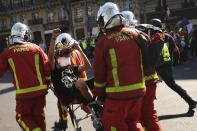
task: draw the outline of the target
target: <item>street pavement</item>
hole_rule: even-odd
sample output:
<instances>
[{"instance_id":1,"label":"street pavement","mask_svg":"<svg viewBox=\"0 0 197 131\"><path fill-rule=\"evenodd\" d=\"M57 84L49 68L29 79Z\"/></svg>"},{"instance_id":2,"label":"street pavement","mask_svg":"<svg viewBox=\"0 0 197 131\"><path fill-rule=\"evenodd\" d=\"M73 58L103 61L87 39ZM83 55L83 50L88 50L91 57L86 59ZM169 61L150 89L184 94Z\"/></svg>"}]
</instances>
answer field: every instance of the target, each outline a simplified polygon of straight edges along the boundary
<instances>
[{"instance_id":1,"label":"street pavement","mask_svg":"<svg viewBox=\"0 0 197 131\"><path fill-rule=\"evenodd\" d=\"M173 91L163 82L158 84L157 93L157 99L155 102L155 107L157 110L160 121L163 131L197 131L197 113L192 114L186 114L188 109L188 105L184 101L184 100ZM8 71L4 76L4 77L0 79L0 131L19 131L21 130L16 122L15 117L15 91L11 82L12 80ZM188 60L184 65L180 65L173 68L174 70L174 75L177 83L183 87L188 93L191 97L197 100L197 61L193 60ZM50 89L47 98L47 104L45 110L47 129L47 131L52 131L51 127L53 126L54 122L58 120L57 101L56 97ZM94 131L92 124L92 122L89 117L88 119L79 122L80 126L82 127L82 131ZM82 110L78 109L76 113L78 119L79 118L86 115ZM68 131L74 131L70 118L69 120ZM87 70L88 77L92 77L92 70Z\"/></svg>"}]
</instances>

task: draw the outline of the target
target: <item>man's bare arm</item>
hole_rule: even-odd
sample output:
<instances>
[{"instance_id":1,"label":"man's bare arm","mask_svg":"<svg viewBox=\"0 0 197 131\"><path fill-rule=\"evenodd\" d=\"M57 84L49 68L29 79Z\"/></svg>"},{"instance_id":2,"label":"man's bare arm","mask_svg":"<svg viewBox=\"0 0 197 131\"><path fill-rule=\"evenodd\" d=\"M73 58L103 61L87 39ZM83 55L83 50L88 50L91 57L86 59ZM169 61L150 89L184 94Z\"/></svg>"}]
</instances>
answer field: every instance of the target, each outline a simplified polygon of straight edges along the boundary
<instances>
[{"instance_id":1,"label":"man's bare arm","mask_svg":"<svg viewBox=\"0 0 197 131\"><path fill-rule=\"evenodd\" d=\"M56 29L54 29L52 34L52 38L51 38L49 50L48 54L50 66L51 70L54 70L55 66L55 61L54 57L55 53L55 42L56 38L61 32L62 31L58 28Z\"/></svg>"}]
</instances>

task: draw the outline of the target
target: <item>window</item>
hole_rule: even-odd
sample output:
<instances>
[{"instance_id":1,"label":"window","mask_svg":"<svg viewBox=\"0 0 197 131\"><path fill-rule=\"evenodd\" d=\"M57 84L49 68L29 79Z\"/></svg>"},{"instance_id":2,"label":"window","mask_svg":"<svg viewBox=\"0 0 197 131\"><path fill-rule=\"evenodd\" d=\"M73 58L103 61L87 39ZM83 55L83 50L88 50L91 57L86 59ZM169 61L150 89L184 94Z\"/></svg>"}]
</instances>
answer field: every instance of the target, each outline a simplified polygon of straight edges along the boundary
<instances>
[{"instance_id":1,"label":"window","mask_svg":"<svg viewBox=\"0 0 197 131\"><path fill-rule=\"evenodd\" d=\"M12 1L16 4L21 4L22 0L14 0Z\"/></svg>"},{"instance_id":2,"label":"window","mask_svg":"<svg viewBox=\"0 0 197 131\"><path fill-rule=\"evenodd\" d=\"M127 0L124 2L124 6L125 10L130 10L130 6L131 8L133 4L132 5L132 0Z\"/></svg>"},{"instance_id":3,"label":"window","mask_svg":"<svg viewBox=\"0 0 197 131\"><path fill-rule=\"evenodd\" d=\"M32 6L33 2L32 4L32 0L23 0L23 6L25 7Z\"/></svg>"},{"instance_id":4,"label":"window","mask_svg":"<svg viewBox=\"0 0 197 131\"><path fill-rule=\"evenodd\" d=\"M88 7L88 16L93 16L94 14L93 7Z\"/></svg>"},{"instance_id":5,"label":"window","mask_svg":"<svg viewBox=\"0 0 197 131\"><path fill-rule=\"evenodd\" d=\"M161 4L159 6L163 8L167 7L166 6L166 0L159 0L159 4Z\"/></svg>"},{"instance_id":6,"label":"window","mask_svg":"<svg viewBox=\"0 0 197 131\"><path fill-rule=\"evenodd\" d=\"M75 18L83 18L83 13L82 15L83 10L80 8L75 8Z\"/></svg>"},{"instance_id":7,"label":"window","mask_svg":"<svg viewBox=\"0 0 197 131\"><path fill-rule=\"evenodd\" d=\"M166 10L167 6L166 0L158 0L158 5L157 3L156 11L159 11Z\"/></svg>"},{"instance_id":8,"label":"window","mask_svg":"<svg viewBox=\"0 0 197 131\"><path fill-rule=\"evenodd\" d=\"M75 8L74 10L74 14L75 22L82 22L83 20L83 10L80 8Z\"/></svg>"},{"instance_id":9,"label":"window","mask_svg":"<svg viewBox=\"0 0 197 131\"><path fill-rule=\"evenodd\" d=\"M15 8L23 7L22 6L22 0L13 0L13 4Z\"/></svg>"},{"instance_id":10,"label":"window","mask_svg":"<svg viewBox=\"0 0 197 131\"><path fill-rule=\"evenodd\" d=\"M93 13L95 12L95 8L91 6L89 6L87 12L88 10L87 14L88 12L88 20L91 21L95 21L96 20L95 15L97 13Z\"/></svg>"},{"instance_id":11,"label":"window","mask_svg":"<svg viewBox=\"0 0 197 131\"><path fill-rule=\"evenodd\" d=\"M39 14L37 13L32 13L32 19L35 20L39 19Z\"/></svg>"},{"instance_id":12,"label":"window","mask_svg":"<svg viewBox=\"0 0 197 131\"><path fill-rule=\"evenodd\" d=\"M48 23L53 22L54 22L54 13L50 11L51 12L47 12L47 22L50 22Z\"/></svg>"},{"instance_id":13,"label":"window","mask_svg":"<svg viewBox=\"0 0 197 131\"><path fill-rule=\"evenodd\" d=\"M58 11L58 17L59 21L63 21L65 16L64 13L64 9L63 8L59 8Z\"/></svg>"}]
</instances>

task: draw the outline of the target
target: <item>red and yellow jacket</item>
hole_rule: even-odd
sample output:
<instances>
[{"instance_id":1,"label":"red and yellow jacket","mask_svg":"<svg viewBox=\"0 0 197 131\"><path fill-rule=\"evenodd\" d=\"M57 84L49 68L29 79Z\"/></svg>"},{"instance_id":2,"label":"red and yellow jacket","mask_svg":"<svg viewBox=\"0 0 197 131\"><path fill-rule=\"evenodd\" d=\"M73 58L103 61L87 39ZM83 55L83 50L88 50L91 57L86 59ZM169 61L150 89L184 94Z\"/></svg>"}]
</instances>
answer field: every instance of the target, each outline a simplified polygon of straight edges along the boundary
<instances>
[{"instance_id":1,"label":"red and yellow jacket","mask_svg":"<svg viewBox=\"0 0 197 131\"><path fill-rule=\"evenodd\" d=\"M118 26L106 31L106 34L96 43L96 47L94 61L94 81L95 91L97 96L102 97L106 95L107 98L117 99L121 100L122 99L126 99L126 100L130 99L137 98L145 94L145 81L143 72L143 68L141 54L140 49L133 38L136 38L138 41L138 33L134 29L130 29L126 27ZM123 30L126 31L129 30L131 37L129 37L120 32Z\"/></svg>"},{"instance_id":2,"label":"red and yellow jacket","mask_svg":"<svg viewBox=\"0 0 197 131\"><path fill-rule=\"evenodd\" d=\"M155 69L152 69L149 71L149 75L145 75L145 81L146 87L152 86L152 85L156 84L159 79L158 75L157 74Z\"/></svg>"},{"instance_id":3,"label":"red and yellow jacket","mask_svg":"<svg viewBox=\"0 0 197 131\"><path fill-rule=\"evenodd\" d=\"M156 84L159 79L158 75L157 74L155 69L153 68L148 71L144 71L146 72L144 73L148 75L145 75L145 79L146 87L152 86L152 85ZM151 37L150 40L149 44L157 44L157 40L158 41L164 38L165 36L162 35L164 34L157 33Z\"/></svg>"},{"instance_id":4,"label":"red and yellow jacket","mask_svg":"<svg viewBox=\"0 0 197 131\"><path fill-rule=\"evenodd\" d=\"M78 65L78 66L83 64L84 62L82 57L79 51L77 50L73 50L71 54L71 65ZM87 80L87 76L85 71L81 72L81 75L77 77L84 80Z\"/></svg>"},{"instance_id":5,"label":"red and yellow jacket","mask_svg":"<svg viewBox=\"0 0 197 131\"><path fill-rule=\"evenodd\" d=\"M4 73L10 69L13 79L13 83L16 90L16 99L23 99L32 98L43 95L47 93L47 85L50 79L51 79L50 72L49 61L47 56L42 50L40 47L34 44L30 43L25 43L27 44L14 44L9 47L6 49L4 51L0 56L0 77L2 77Z\"/></svg>"}]
</instances>

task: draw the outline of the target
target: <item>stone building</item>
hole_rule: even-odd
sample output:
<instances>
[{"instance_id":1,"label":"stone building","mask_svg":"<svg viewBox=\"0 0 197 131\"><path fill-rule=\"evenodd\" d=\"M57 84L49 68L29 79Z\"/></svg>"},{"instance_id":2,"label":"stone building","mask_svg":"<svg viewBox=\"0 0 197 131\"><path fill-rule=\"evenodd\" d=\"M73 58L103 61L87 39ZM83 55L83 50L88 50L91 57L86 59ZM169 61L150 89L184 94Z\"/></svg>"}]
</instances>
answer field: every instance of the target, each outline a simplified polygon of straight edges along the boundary
<instances>
[{"instance_id":1,"label":"stone building","mask_svg":"<svg viewBox=\"0 0 197 131\"><path fill-rule=\"evenodd\" d=\"M189 20L190 23L192 23L194 28L196 28L197 26L197 15L194 13L197 12L197 0L142 0L146 2L146 5L144 5L144 11L146 15L146 20L148 21L153 18L158 18L162 20L164 24L165 25L169 26L171 29L178 23L185 18ZM167 21L166 21L165 17L166 13L166 10L167 6L170 10L170 15Z\"/></svg>"},{"instance_id":2,"label":"stone building","mask_svg":"<svg viewBox=\"0 0 197 131\"><path fill-rule=\"evenodd\" d=\"M99 0L101 1L91 0L0 0L0 53L6 45L7 39L10 34L10 30L13 24L20 21L21 22L27 24L30 28L32 32L33 39L35 43L39 43L41 39L49 46L52 30L56 28L61 28L62 32L71 32L69 27L73 26L72 30L74 31L73 37L78 40L86 38L91 35L92 29L97 26L96 19L97 12L100 6L100 5L104 4L107 0ZM135 10L136 16L139 19L139 13L136 13L136 8L139 6L137 0L111 0L111 2L117 3L119 6L121 11L124 10ZM71 3L71 12L66 5L70 1ZM69 13L72 12L72 20L70 20ZM72 21L72 26L71 24Z\"/></svg>"}]
</instances>

